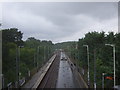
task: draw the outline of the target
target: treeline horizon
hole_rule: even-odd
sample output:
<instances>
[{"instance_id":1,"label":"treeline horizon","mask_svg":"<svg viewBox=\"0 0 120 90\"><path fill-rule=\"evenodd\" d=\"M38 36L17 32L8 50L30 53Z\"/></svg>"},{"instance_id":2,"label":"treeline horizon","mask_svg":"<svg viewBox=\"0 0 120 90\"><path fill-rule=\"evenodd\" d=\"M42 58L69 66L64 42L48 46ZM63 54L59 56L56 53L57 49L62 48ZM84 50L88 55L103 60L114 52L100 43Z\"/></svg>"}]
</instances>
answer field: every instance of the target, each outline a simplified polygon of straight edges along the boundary
<instances>
[{"instance_id":1,"label":"treeline horizon","mask_svg":"<svg viewBox=\"0 0 120 90\"><path fill-rule=\"evenodd\" d=\"M120 33L113 34L115 33L111 32L107 33L109 34L105 34L105 32L97 32L95 31L86 33L85 35L86 36L77 40L79 41L72 41L64 42L53 44L53 42L49 40L43 40L35 39L34 37L30 37L26 40L24 41L22 40L23 36L23 33L16 28L11 28L9 29L5 29L1 30L2 32L2 64L3 66L2 70L4 75L5 85L6 87L8 83L12 82L14 87L15 82L17 81L16 72L16 48L18 48L18 46L21 46L20 51L20 78L21 80L24 76L25 77L27 81L29 77L30 78L28 75L28 71L32 72L31 73L31 76L37 72L38 68L40 68L51 56L56 49L64 49L66 53L70 56L70 58L74 60L77 66L82 68L85 70L85 74L83 76L86 82L87 82L87 55L86 48L82 46L87 44L89 46L90 58L90 83L91 87L93 87L94 79L94 51L96 48L96 71L96 77L97 87L102 87L102 82L101 77L102 79L102 73L107 73L107 75L113 77L113 58L112 47L106 46L104 45L108 43L110 44L114 44L116 48L116 84L120 84L120 80L119 76L120 70L117 69L120 68ZM105 87L113 87L113 80L109 80L105 79Z\"/></svg>"},{"instance_id":2,"label":"treeline horizon","mask_svg":"<svg viewBox=\"0 0 120 90\"><path fill-rule=\"evenodd\" d=\"M6 86L11 83L11 84L14 88L18 80L18 76L17 75L18 71L16 71L16 67L17 69L19 65L19 80L21 80L25 79L27 81L29 80L31 76L35 74L48 60L52 55L53 53L53 45L52 41L48 40L50 41L35 39L34 37L30 37L25 41L22 40L23 34L23 33L16 28L12 28L8 29L4 29L0 31L2 31L2 71L4 79L4 87L8 87Z\"/></svg>"},{"instance_id":3,"label":"treeline horizon","mask_svg":"<svg viewBox=\"0 0 120 90\"><path fill-rule=\"evenodd\" d=\"M113 61L114 63L113 56L113 47L104 45L107 44L111 44L115 45L115 49L116 71L116 85L120 85L120 79L119 75L120 71L119 68L120 70L120 33L118 33L114 34L114 32L110 32L107 34L106 35L104 31L100 32L93 31L95 32L90 32L86 33L84 38L79 39L78 42L74 42L70 44L68 43L63 43L63 46L62 46L68 53L71 58L72 59L74 60L76 65L83 68L82 69L86 72L85 73L83 76L86 82L87 82L87 75L88 65L87 54L87 50L85 46L84 48L84 45L88 45L89 49L90 65L90 86L93 87L94 87L94 65L96 68L96 84L98 88L101 88L102 86L102 73L106 73L105 78L105 88L112 88L113 86L114 79L113 79L114 75L113 73L114 69L113 68L114 66ZM113 80L108 79L106 79L106 77L111 77L112 79Z\"/></svg>"}]
</instances>

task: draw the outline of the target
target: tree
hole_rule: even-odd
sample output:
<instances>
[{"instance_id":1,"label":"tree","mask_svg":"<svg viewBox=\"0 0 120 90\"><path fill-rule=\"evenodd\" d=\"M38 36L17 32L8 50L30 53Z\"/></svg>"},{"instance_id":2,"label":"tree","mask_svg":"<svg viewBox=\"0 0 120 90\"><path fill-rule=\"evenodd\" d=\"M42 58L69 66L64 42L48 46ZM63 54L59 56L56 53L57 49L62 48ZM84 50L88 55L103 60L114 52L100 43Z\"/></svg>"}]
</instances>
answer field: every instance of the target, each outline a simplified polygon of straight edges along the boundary
<instances>
[{"instance_id":1,"label":"tree","mask_svg":"<svg viewBox=\"0 0 120 90\"><path fill-rule=\"evenodd\" d=\"M20 30L19 32L17 28L9 28L11 29L6 29L2 30L2 64L3 68L2 69L5 79L5 85L12 81L14 82L16 79L16 72L15 74L16 70L16 50L17 46L21 45L23 44L22 37L23 32L22 34Z\"/></svg>"},{"instance_id":2,"label":"tree","mask_svg":"<svg viewBox=\"0 0 120 90\"><path fill-rule=\"evenodd\" d=\"M5 43L12 42L18 44L16 45L21 45L23 41L22 42L22 38L23 32L22 34L20 30L19 32L17 28L12 28L8 29L2 30L2 42Z\"/></svg>"}]
</instances>

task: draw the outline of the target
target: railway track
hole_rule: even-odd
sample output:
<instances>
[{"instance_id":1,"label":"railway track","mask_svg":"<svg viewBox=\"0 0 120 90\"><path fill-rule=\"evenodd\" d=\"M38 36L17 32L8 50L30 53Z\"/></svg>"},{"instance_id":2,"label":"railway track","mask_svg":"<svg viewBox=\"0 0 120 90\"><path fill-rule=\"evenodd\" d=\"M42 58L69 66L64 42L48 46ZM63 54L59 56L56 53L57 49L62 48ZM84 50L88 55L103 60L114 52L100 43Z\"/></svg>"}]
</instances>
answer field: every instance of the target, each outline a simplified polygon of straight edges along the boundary
<instances>
[{"instance_id":1,"label":"railway track","mask_svg":"<svg viewBox=\"0 0 120 90\"><path fill-rule=\"evenodd\" d=\"M36 83L35 84L32 89L35 90L47 88L62 88L60 87L67 88L87 88L87 86L83 79L82 78L79 74L77 70L74 68L76 68L72 62L70 61L69 57L64 54L63 52L59 51L55 53L51 59L52 60L49 60L45 68L43 68L43 72L40 76Z\"/></svg>"},{"instance_id":2,"label":"railway track","mask_svg":"<svg viewBox=\"0 0 120 90\"><path fill-rule=\"evenodd\" d=\"M37 89L42 88L56 88L56 84L57 80L58 76L57 78L58 74L59 62L59 57L60 57L58 53L55 59L49 69L42 81L39 85Z\"/></svg>"},{"instance_id":3,"label":"railway track","mask_svg":"<svg viewBox=\"0 0 120 90\"><path fill-rule=\"evenodd\" d=\"M58 75L59 62L60 58L59 60L60 56L59 52L58 50L46 64L43 68L42 71L42 73L34 85L33 84L32 90L37 90L41 88L43 89L44 88L55 88L56 87L57 75L58 77L57 73Z\"/></svg>"}]
</instances>

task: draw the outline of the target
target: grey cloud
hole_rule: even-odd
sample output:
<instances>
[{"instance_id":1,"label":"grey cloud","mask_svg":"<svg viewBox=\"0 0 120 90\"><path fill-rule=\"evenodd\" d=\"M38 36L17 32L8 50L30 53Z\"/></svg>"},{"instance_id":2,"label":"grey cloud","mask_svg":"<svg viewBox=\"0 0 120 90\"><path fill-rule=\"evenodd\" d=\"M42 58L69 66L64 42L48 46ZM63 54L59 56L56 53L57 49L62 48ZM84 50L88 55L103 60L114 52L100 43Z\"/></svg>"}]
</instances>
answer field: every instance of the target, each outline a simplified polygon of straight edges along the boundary
<instances>
[{"instance_id":1,"label":"grey cloud","mask_svg":"<svg viewBox=\"0 0 120 90\"><path fill-rule=\"evenodd\" d=\"M117 25L116 22L113 22L117 17L117 7L118 9L117 3L110 3L106 2L102 3L95 3L89 2L85 3L77 2L72 2L54 3L52 2L48 3L38 2L32 3L34 2L29 2L25 3L3 3L3 18L2 16L3 24L3 28L17 27L20 30L24 33L24 39L28 38L29 36L33 36L37 38L42 39L52 40L56 42L60 40L61 41L65 41L62 39L68 39L70 36L70 39L74 40L80 37L78 33L76 37L75 34L79 32L82 37L83 34L79 31L84 32L82 31L89 28L96 23L100 23L101 25L108 24L110 20L112 25L114 23ZM104 21L108 21L108 23L104 23ZM73 35L73 39L72 38Z\"/></svg>"}]
</instances>

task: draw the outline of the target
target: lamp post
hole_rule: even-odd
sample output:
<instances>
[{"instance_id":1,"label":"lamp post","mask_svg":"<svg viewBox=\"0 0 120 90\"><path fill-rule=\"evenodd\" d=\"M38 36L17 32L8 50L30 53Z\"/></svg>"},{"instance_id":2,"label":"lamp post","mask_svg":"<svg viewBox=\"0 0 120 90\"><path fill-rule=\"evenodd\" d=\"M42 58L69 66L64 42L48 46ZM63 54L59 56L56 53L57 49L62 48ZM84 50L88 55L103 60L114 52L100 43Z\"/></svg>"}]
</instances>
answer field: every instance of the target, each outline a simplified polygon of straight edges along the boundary
<instances>
[{"instance_id":1,"label":"lamp post","mask_svg":"<svg viewBox=\"0 0 120 90\"><path fill-rule=\"evenodd\" d=\"M2 89L4 89L4 74L1 74L2 82Z\"/></svg>"},{"instance_id":2,"label":"lamp post","mask_svg":"<svg viewBox=\"0 0 120 90\"><path fill-rule=\"evenodd\" d=\"M38 64L39 54L39 50L40 46L38 46L37 49L37 73L38 71Z\"/></svg>"},{"instance_id":3,"label":"lamp post","mask_svg":"<svg viewBox=\"0 0 120 90\"><path fill-rule=\"evenodd\" d=\"M104 90L104 77L106 73L102 73L102 86L103 90Z\"/></svg>"},{"instance_id":4,"label":"lamp post","mask_svg":"<svg viewBox=\"0 0 120 90\"><path fill-rule=\"evenodd\" d=\"M90 83L89 70L89 49L88 45L82 45L87 48L87 53L88 65L88 87L90 87Z\"/></svg>"},{"instance_id":5,"label":"lamp post","mask_svg":"<svg viewBox=\"0 0 120 90\"><path fill-rule=\"evenodd\" d=\"M16 69L17 81L17 87L19 87L19 82L20 78L19 75L20 77L19 73L20 69L19 63L20 65L20 48L25 47L23 46L17 46L16 49Z\"/></svg>"},{"instance_id":6,"label":"lamp post","mask_svg":"<svg viewBox=\"0 0 120 90\"><path fill-rule=\"evenodd\" d=\"M19 54L18 45L16 48L16 72L17 82L16 87L19 87L19 56L18 52Z\"/></svg>"},{"instance_id":7,"label":"lamp post","mask_svg":"<svg viewBox=\"0 0 120 90\"><path fill-rule=\"evenodd\" d=\"M49 46L47 46L47 61L49 58Z\"/></svg>"},{"instance_id":8,"label":"lamp post","mask_svg":"<svg viewBox=\"0 0 120 90\"><path fill-rule=\"evenodd\" d=\"M106 44L104 45L113 47L113 55L114 67L114 88L115 86L115 80L116 82L115 77L115 45L113 44Z\"/></svg>"},{"instance_id":9,"label":"lamp post","mask_svg":"<svg viewBox=\"0 0 120 90\"><path fill-rule=\"evenodd\" d=\"M19 72L18 70L18 77L20 81L20 48L25 47L23 46L18 46L18 59L19 57L18 62L18 66L19 70L18 68ZM19 81L18 84L19 86Z\"/></svg>"},{"instance_id":10,"label":"lamp post","mask_svg":"<svg viewBox=\"0 0 120 90\"><path fill-rule=\"evenodd\" d=\"M44 63L46 60L46 55L45 57L46 51L46 47L44 45Z\"/></svg>"}]
</instances>

